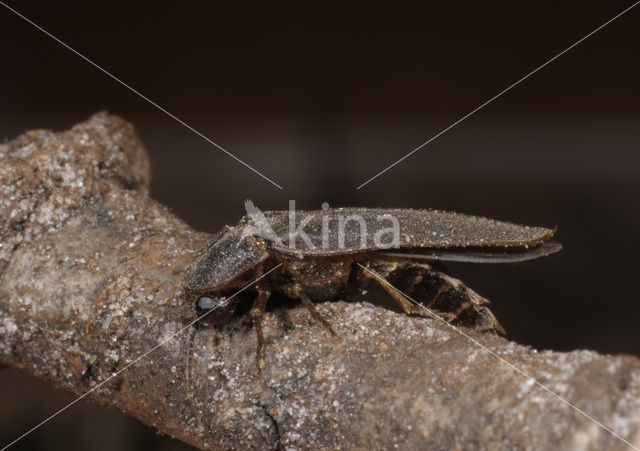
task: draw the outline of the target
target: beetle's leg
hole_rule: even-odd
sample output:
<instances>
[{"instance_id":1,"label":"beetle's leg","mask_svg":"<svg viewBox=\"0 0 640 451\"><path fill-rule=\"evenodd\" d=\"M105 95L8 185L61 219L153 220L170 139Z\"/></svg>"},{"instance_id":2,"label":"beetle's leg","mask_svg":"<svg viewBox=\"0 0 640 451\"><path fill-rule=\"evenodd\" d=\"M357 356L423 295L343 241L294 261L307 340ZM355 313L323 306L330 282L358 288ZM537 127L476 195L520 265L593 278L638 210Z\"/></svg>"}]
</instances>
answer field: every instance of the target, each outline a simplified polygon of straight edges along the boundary
<instances>
[{"instance_id":1,"label":"beetle's leg","mask_svg":"<svg viewBox=\"0 0 640 451\"><path fill-rule=\"evenodd\" d=\"M321 323L325 328L331 332L331 334L337 337L338 335L327 320L321 315L315 307L314 303L304 294L300 294L299 298L303 304L309 311L315 320Z\"/></svg>"},{"instance_id":2,"label":"beetle's leg","mask_svg":"<svg viewBox=\"0 0 640 451\"><path fill-rule=\"evenodd\" d=\"M284 287L285 289L284 294L291 298L300 300L310 313L314 319L324 326L334 337L339 337L335 330L331 327L330 323L326 320L316 308L314 303L309 298L301 284L297 283L292 283Z\"/></svg>"},{"instance_id":3,"label":"beetle's leg","mask_svg":"<svg viewBox=\"0 0 640 451\"><path fill-rule=\"evenodd\" d=\"M264 368L264 346L265 342L262 325L262 318L266 309L266 304L271 294L269 290L264 287L260 286L256 289L258 294L251 309L250 314L253 321L257 336L257 351L256 360L259 371Z\"/></svg>"},{"instance_id":4,"label":"beetle's leg","mask_svg":"<svg viewBox=\"0 0 640 451\"><path fill-rule=\"evenodd\" d=\"M387 271L382 271L382 274L378 273L375 268L366 268L361 271L361 275L368 281L373 280L378 286L382 287L391 298L406 314L411 315L431 316L428 311L420 308L408 300L408 299L386 280Z\"/></svg>"}]
</instances>

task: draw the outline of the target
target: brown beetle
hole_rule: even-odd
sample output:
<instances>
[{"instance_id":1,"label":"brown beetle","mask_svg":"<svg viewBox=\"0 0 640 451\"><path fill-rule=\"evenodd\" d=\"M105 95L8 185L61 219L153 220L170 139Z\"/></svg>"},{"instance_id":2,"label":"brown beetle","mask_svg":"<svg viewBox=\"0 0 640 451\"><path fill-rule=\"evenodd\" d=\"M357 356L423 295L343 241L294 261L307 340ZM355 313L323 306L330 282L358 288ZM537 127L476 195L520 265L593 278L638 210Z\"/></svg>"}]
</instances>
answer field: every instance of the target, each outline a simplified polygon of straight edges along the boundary
<instances>
[{"instance_id":1,"label":"brown beetle","mask_svg":"<svg viewBox=\"0 0 640 451\"><path fill-rule=\"evenodd\" d=\"M458 261L478 263L509 263L527 261L559 251L562 245L550 241L555 231L547 228L525 226L457 213L427 210L351 208L324 209L315 211L275 211L262 213L248 201L246 216L234 227L226 227L201 251L185 274L184 285L188 293L197 296L196 305L200 311L211 311L209 319L219 325L233 315L241 298L237 296L227 301L230 296L273 268L278 267L250 288L256 294L251 313L258 337L258 362L261 367L264 344L261 319L271 292L278 291L291 298L300 299L314 317L333 332L330 326L316 310L312 301L336 300L349 289L366 290L376 286L385 291L407 314L429 316L426 310L418 308L397 291L376 279L376 274L450 323L485 331L505 332L486 305L489 301L434 266L441 261Z\"/></svg>"}]
</instances>

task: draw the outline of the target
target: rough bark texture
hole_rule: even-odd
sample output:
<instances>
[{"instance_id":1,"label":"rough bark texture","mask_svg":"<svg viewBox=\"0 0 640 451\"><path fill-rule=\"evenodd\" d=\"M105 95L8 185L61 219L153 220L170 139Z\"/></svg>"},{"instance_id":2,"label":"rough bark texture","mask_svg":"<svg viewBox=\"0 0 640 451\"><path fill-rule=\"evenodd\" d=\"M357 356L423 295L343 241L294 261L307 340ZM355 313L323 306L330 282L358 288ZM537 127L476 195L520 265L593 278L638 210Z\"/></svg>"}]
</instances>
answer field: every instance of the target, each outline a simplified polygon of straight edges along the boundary
<instances>
[{"instance_id":1,"label":"rough bark texture","mask_svg":"<svg viewBox=\"0 0 640 451\"><path fill-rule=\"evenodd\" d=\"M449 327L431 319L413 318L364 303L336 302L317 306L343 338L335 340L299 306L277 306L266 316L266 367L258 378L255 374L256 336L247 317L239 316L220 329L200 325L190 328L91 394L91 401L120 409L163 432L202 448L319 448L542 449L627 449L627 445ZM66 132L33 131L0 146L0 362L24 369L80 396L196 318L180 284L183 270L210 236L196 232L147 196L150 169L146 153L129 124L106 114L100 114ZM632 443L640 446L640 360L625 356L604 356L588 351L539 353L493 335L464 331Z\"/></svg>"}]
</instances>

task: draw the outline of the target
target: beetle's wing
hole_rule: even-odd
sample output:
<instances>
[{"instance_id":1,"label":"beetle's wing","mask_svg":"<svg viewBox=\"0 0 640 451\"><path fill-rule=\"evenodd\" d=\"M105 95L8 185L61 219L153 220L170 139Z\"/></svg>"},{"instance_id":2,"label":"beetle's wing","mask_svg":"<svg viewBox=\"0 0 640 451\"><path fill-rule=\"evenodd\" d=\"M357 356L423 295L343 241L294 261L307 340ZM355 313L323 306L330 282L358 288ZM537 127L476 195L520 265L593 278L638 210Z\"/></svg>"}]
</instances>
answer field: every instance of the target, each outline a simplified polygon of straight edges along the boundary
<instances>
[{"instance_id":1,"label":"beetle's wing","mask_svg":"<svg viewBox=\"0 0 640 451\"><path fill-rule=\"evenodd\" d=\"M184 277L183 284L186 289L192 292L202 292L213 291L219 287L223 287L255 267L269 256L263 241L255 237L244 234L244 227L239 226L228 228L219 233L201 250L187 269Z\"/></svg>"},{"instance_id":2,"label":"beetle's wing","mask_svg":"<svg viewBox=\"0 0 640 451\"><path fill-rule=\"evenodd\" d=\"M271 245L280 253L313 256L365 252L392 248L397 249L418 248L422 249L439 248L484 247L516 247L537 246L553 237L554 231L548 228L524 226L477 216L431 210L350 208L338 208L325 210L307 211L295 211L295 219L286 211L265 213L272 229L282 240ZM393 240L394 228L398 228L397 241Z\"/></svg>"},{"instance_id":3,"label":"beetle's wing","mask_svg":"<svg viewBox=\"0 0 640 451\"><path fill-rule=\"evenodd\" d=\"M467 262L474 263L517 263L532 260L558 252L562 249L562 245L557 242L547 242L535 247L501 248L455 248L433 249L410 249L394 251L378 251L374 253L383 257L399 258L415 260Z\"/></svg>"}]
</instances>

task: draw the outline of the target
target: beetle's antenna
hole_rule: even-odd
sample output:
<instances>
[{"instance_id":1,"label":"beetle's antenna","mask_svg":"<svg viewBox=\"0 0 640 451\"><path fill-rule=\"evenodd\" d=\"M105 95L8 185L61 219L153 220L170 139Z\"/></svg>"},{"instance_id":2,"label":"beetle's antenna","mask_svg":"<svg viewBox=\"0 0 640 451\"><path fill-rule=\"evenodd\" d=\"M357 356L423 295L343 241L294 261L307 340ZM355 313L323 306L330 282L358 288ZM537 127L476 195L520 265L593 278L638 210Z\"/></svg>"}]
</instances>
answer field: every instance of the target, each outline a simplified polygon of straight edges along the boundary
<instances>
[{"instance_id":1,"label":"beetle's antenna","mask_svg":"<svg viewBox=\"0 0 640 451\"><path fill-rule=\"evenodd\" d=\"M190 333L187 345L187 354L185 364L185 384L187 389L186 391L188 397L190 392L189 390L190 388L191 372L191 357L193 349L193 341L196 331L196 326L197 325L193 324L191 333Z\"/></svg>"}]
</instances>

